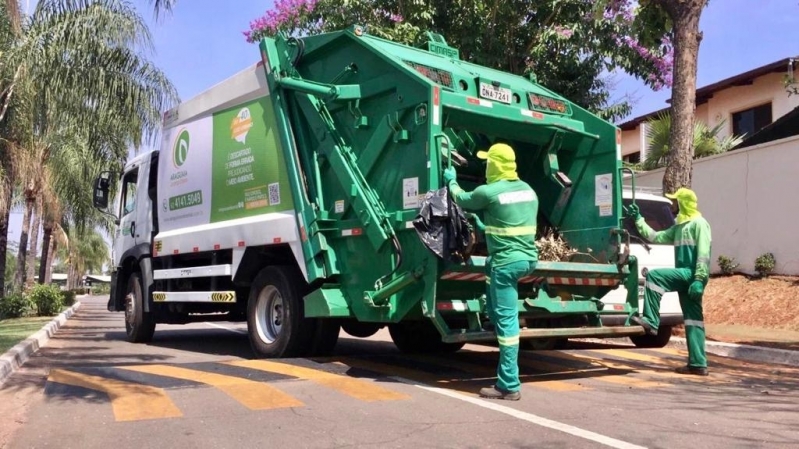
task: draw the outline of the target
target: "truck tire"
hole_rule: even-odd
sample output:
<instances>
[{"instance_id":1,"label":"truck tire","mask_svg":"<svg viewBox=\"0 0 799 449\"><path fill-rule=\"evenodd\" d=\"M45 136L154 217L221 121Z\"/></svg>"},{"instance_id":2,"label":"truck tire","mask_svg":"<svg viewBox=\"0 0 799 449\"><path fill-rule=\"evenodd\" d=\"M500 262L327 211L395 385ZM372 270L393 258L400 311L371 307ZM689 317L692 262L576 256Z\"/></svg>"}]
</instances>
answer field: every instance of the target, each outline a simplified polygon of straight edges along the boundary
<instances>
[{"instance_id":1,"label":"truck tire","mask_svg":"<svg viewBox=\"0 0 799 449\"><path fill-rule=\"evenodd\" d=\"M341 326L338 320L326 318L316 320L315 332L310 351L308 355L312 357L327 356L333 353L339 337Z\"/></svg>"},{"instance_id":2,"label":"truck tire","mask_svg":"<svg viewBox=\"0 0 799 449\"><path fill-rule=\"evenodd\" d=\"M252 350L258 358L274 358L302 356L309 350L314 333L313 321L305 318L302 301L301 288L305 281L289 267L268 267L261 270L252 283L249 295L247 312L248 334Z\"/></svg>"},{"instance_id":3,"label":"truck tire","mask_svg":"<svg viewBox=\"0 0 799 449\"><path fill-rule=\"evenodd\" d=\"M389 325L389 332L392 340L400 351L407 353L451 353L456 352L463 347L466 343L446 343L441 340L441 335L431 323L427 321L409 321Z\"/></svg>"},{"instance_id":4,"label":"truck tire","mask_svg":"<svg viewBox=\"0 0 799 449\"><path fill-rule=\"evenodd\" d=\"M384 325L377 323L372 323L360 322L353 320L348 320L342 324L342 329L349 335L359 338L367 338L377 333Z\"/></svg>"},{"instance_id":5,"label":"truck tire","mask_svg":"<svg viewBox=\"0 0 799 449\"><path fill-rule=\"evenodd\" d=\"M661 325L658 329L658 334L654 336L647 334L643 335L631 336L629 338L636 347L641 348L663 348L669 343L672 332L672 326L668 325Z\"/></svg>"},{"instance_id":6,"label":"truck tire","mask_svg":"<svg viewBox=\"0 0 799 449\"><path fill-rule=\"evenodd\" d=\"M141 275L134 272L129 277L127 283L125 300L125 322L127 341L134 343L146 343L151 341L154 334L156 323L151 313L145 312L143 307L145 298L143 294Z\"/></svg>"}]
</instances>

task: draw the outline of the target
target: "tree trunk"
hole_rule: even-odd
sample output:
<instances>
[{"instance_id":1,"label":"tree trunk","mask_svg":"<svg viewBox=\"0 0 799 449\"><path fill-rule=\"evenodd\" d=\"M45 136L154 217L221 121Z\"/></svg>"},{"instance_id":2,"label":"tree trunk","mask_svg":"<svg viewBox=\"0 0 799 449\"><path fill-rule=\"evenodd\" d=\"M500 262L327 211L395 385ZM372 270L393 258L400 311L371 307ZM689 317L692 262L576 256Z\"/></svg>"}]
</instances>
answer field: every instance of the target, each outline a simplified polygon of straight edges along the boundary
<instances>
[{"instance_id":1,"label":"tree trunk","mask_svg":"<svg viewBox=\"0 0 799 449\"><path fill-rule=\"evenodd\" d=\"M693 131L695 116L696 85L698 52L702 34L699 30L700 16L708 0L656 0L670 17L673 24L673 32L674 58L671 117L672 122L669 140L669 152L662 186L665 193L673 192L680 187L690 187L692 178L693 147Z\"/></svg>"},{"instance_id":2,"label":"tree trunk","mask_svg":"<svg viewBox=\"0 0 799 449\"><path fill-rule=\"evenodd\" d=\"M55 259L55 255L58 249L58 244L56 239L51 239L50 244L47 261L45 277L45 283L52 283L53 265Z\"/></svg>"},{"instance_id":3,"label":"tree trunk","mask_svg":"<svg viewBox=\"0 0 799 449\"><path fill-rule=\"evenodd\" d=\"M24 286L26 281L26 265L28 242L28 237L31 224L31 219L34 201L30 199L27 199L24 209L22 222L22 226L17 257L17 270L14 283L16 288L21 290Z\"/></svg>"},{"instance_id":4,"label":"tree trunk","mask_svg":"<svg viewBox=\"0 0 799 449\"><path fill-rule=\"evenodd\" d=\"M8 227L10 216L11 204L13 197L13 185L9 176L2 182L7 182L12 185L7 185L7 196L6 201L1 201L5 206L4 210L0 210L0 298L4 297L6 289L5 288L6 282L9 280L5 279L6 262L6 258L8 247Z\"/></svg>"},{"instance_id":5,"label":"tree trunk","mask_svg":"<svg viewBox=\"0 0 799 449\"><path fill-rule=\"evenodd\" d=\"M49 276L48 276L50 264L51 247L53 242L52 238L53 226L53 222L49 219L45 219L43 230L42 250L40 267L39 272L39 284L46 284L50 282Z\"/></svg>"},{"instance_id":6,"label":"tree trunk","mask_svg":"<svg viewBox=\"0 0 799 449\"><path fill-rule=\"evenodd\" d=\"M35 199L35 208L32 220L30 243L27 258L26 289L33 286L36 272L36 260L39 252L38 242L42 218L42 200L40 196ZM41 277L39 283L42 282Z\"/></svg>"}]
</instances>

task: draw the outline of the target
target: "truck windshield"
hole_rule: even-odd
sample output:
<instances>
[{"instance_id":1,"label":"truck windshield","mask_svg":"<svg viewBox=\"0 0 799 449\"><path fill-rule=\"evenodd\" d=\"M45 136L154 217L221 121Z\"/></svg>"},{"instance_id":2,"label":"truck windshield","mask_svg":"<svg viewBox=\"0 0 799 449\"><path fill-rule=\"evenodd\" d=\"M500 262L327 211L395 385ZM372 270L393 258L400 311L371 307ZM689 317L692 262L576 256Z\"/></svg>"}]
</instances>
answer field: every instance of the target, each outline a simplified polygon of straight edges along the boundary
<instances>
[{"instance_id":1,"label":"truck windshield","mask_svg":"<svg viewBox=\"0 0 799 449\"><path fill-rule=\"evenodd\" d=\"M675 220L670 208L669 203L658 201L636 199L636 203L640 210L641 214L645 219L648 225L655 231L661 231L667 229L675 224ZM624 220L624 227L632 236L644 239L637 230L632 220ZM632 204L632 200L626 198L622 200L625 207ZM651 245L652 243L647 241Z\"/></svg>"}]
</instances>

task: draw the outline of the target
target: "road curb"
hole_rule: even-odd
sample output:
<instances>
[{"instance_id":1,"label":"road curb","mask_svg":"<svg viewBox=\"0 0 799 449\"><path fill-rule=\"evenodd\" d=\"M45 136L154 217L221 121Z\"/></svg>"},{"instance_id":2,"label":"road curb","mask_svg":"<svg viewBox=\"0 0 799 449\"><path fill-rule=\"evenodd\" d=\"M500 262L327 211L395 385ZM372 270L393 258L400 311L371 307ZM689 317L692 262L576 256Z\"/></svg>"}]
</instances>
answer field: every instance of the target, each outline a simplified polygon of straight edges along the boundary
<instances>
[{"instance_id":1,"label":"road curb","mask_svg":"<svg viewBox=\"0 0 799 449\"><path fill-rule=\"evenodd\" d=\"M70 318L76 313L81 306L81 302L78 301L71 307L58 315L34 334L13 347L0 357L0 386L4 383L7 378L17 370L39 349L45 345L49 340L64 324Z\"/></svg>"},{"instance_id":2,"label":"road curb","mask_svg":"<svg viewBox=\"0 0 799 449\"><path fill-rule=\"evenodd\" d=\"M748 361L773 364L780 364L794 366L799 366L799 351L788 350L748 345L711 341L706 341L706 351L711 354L739 359ZM685 338L672 336L670 342L687 349L687 344Z\"/></svg>"}]
</instances>

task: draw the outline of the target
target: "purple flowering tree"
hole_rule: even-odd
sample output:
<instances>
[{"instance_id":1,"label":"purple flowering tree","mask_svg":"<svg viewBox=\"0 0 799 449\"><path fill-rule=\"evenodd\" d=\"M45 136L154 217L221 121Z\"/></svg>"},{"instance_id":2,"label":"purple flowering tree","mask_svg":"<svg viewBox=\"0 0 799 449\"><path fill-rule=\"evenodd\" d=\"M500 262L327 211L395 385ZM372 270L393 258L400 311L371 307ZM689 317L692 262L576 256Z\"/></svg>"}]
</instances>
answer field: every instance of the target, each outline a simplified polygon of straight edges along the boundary
<instances>
[{"instance_id":1,"label":"purple flowering tree","mask_svg":"<svg viewBox=\"0 0 799 449\"><path fill-rule=\"evenodd\" d=\"M598 113L611 121L629 114L631 107L628 99L614 100L610 98L611 74L620 69L642 80L655 90L672 86L672 45L664 29L659 36L648 32L643 40L636 11L630 0L610 0L598 7L596 0L520 0L456 2L445 0L414 1L402 0L280 0L262 16L252 21L244 36L250 42L255 42L280 30L296 35L310 34L341 29L354 24L367 25L369 34L413 45L422 43L423 31L430 30L442 34L450 45L459 49L462 59L517 74L535 73L539 82L581 106Z\"/></svg>"}]
</instances>

